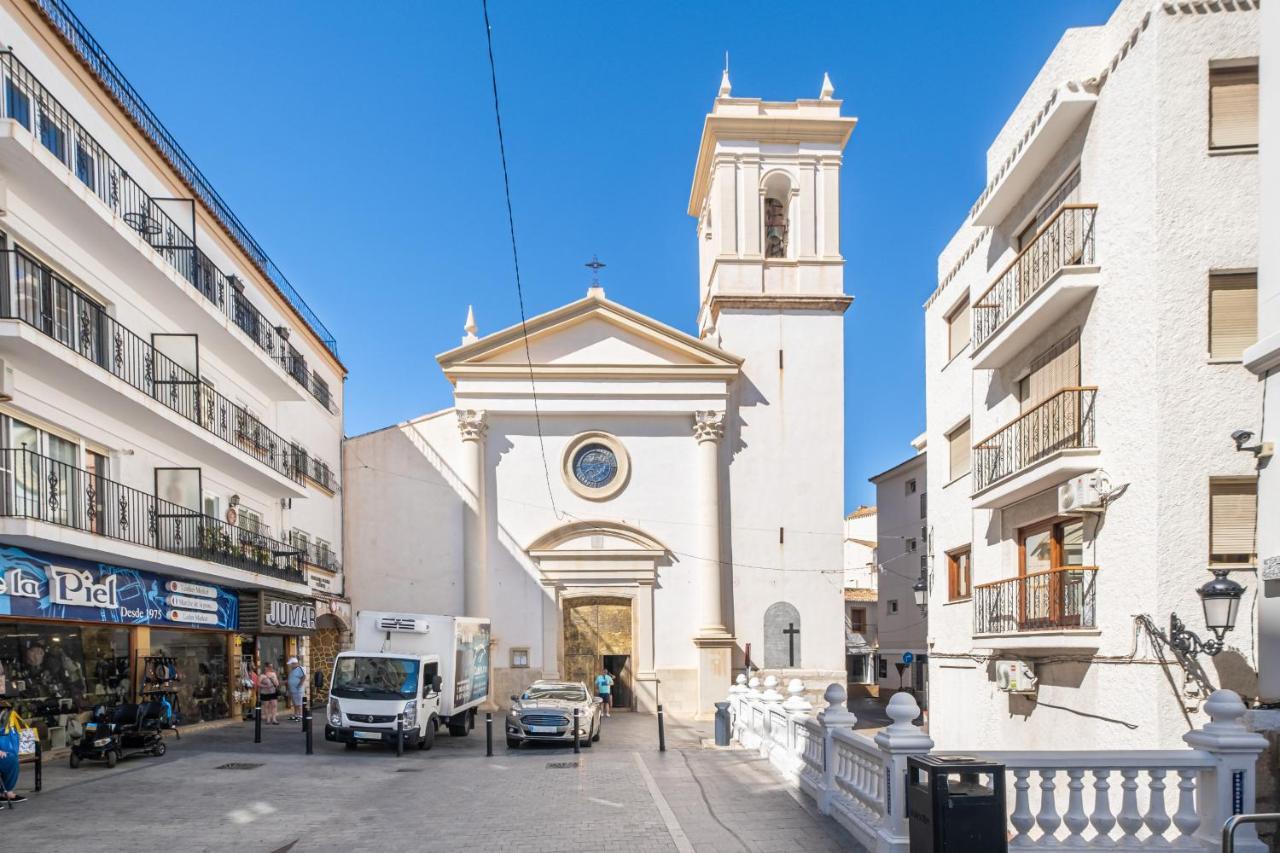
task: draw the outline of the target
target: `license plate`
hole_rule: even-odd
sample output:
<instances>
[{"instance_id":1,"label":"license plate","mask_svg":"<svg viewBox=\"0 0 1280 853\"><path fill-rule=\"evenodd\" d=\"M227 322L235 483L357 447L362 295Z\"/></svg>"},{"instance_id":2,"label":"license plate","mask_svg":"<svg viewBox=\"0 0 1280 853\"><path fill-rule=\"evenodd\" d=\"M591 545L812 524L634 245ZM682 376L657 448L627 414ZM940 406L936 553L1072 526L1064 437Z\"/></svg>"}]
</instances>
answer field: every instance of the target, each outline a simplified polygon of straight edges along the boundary
<instances>
[{"instance_id":1,"label":"license plate","mask_svg":"<svg viewBox=\"0 0 1280 853\"><path fill-rule=\"evenodd\" d=\"M530 726L529 729L531 733L538 734L552 734L557 733L557 728L552 726Z\"/></svg>"},{"instance_id":2,"label":"license plate","mask_svg":"<svg viewBox=\"0 0 1280 853\"><path fill-rule=\"evenodd\" d=\"M96 731L97 727L97 723L88 723L84 725L84 730L87 732L91 732Z\"/></svg>"},{"instance_id":3,"label":"license plate","mask_svg":"<svg viewBox=\"0 0 1280 853\"><path fill-rule=\"evenodd\" d=\"M375 739L379 740L383 737L381 734L376 732L356 731L353 736L359 739Z\"/></svg>"}]
</instances>

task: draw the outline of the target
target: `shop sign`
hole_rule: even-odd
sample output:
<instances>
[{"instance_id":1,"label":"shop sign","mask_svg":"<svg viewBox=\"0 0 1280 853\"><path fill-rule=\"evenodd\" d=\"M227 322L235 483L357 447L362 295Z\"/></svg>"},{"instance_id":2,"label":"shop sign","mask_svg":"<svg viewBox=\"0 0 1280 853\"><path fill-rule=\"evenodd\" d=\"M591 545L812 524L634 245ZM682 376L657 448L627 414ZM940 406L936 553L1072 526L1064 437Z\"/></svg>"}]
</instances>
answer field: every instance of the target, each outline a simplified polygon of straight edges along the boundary
<instances>
[{"instance_id":1,"label":"shop sign","mask_svg":"<svg viewBox=\"0 0 1280 853\"><path fill-rule=\"evenodd\" d=\"M304 600L279 598L264 593L261 598L261 612L262 632L267 633L306 633L314 630L316 621L316 608L314 602Z\"/></svg>"},{"instance_id":2,"label":"shop sign","mask_svg":"<svg viewBox=\"0 0 1280 853\"><path fill-rule=\"evenodd\" d=\"M11 546L0 546L0 615L135 625L208 627L229 630L237 623L239 601L232 592L215 586L171 580L149 572L99 563Z\"/></svg>"}]
</instances>

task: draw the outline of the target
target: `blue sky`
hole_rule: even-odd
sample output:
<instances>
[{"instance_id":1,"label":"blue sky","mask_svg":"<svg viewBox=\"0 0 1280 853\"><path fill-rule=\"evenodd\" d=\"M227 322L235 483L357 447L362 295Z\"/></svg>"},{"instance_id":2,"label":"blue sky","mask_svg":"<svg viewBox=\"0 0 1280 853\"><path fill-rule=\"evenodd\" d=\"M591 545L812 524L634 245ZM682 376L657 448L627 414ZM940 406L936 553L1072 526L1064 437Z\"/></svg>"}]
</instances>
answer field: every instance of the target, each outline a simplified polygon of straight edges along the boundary
<instances>
[{"instance_id":1,"label":"blue sky","mask_svg":"<svg viewBox=\"0 0 1280 853\"><path fill-rule=\"evenodd\" d=\"M936 257L984 184L984 150L1066 27L1104 23L1116 0L1061 2L789 3L534 3L492 0L491 7L526 304L531 316L582 296L590 277L582 265L596 252L608 266L601 276L610 298L693 333L697 299L695 223L685 212L699 135L728 49L734 95L783 100L816 96L825 70L858 126L846 152L842 189L842 247L847 260L846 289L856 300L846 318L846 495L848 507L875 499L866 478L903 460L924 423L922 303L936 284ZM353 435L451 404L451 392L433 357L458 343L468 303L473 303L482 335L518 321L480 3L219 2L156 5L152 0L70 0L79 15L338 339L348 369L346 427Z\"/></svg>"}]
</instances>

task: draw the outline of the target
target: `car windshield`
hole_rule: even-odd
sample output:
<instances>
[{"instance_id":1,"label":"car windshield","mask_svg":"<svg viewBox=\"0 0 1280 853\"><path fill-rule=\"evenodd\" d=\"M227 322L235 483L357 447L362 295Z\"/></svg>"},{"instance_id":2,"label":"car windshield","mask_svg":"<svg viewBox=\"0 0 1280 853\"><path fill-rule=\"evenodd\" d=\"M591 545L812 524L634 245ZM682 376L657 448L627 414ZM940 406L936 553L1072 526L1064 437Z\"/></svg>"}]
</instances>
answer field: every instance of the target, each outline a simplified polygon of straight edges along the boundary
<instances>
[{"instance_id":1,"label":"car windshield","mask_svg":"<svg viewBox=\"0 0 1280 853\"><path fill-rule=\"evenodd\" d=\"M555 700L575 702L587 701L586 689L579 685L548 685L544 686L534 685L527 689L522 696L522 700L528 701L547 700Z\"/></svg>"},{"instance_id":2,"label":"car windshield","mask_svg":"<svg viewBox=\"0 0 1280 853\"><path fill-rule=\"evenodd\" d=\"M379 699L396 698L411 699L416 697L418 680L419 662L413 659L373 657L344 656L337 659L334 669L331 693L340 698L356 698Z\"/></svg>"}]
</instances>

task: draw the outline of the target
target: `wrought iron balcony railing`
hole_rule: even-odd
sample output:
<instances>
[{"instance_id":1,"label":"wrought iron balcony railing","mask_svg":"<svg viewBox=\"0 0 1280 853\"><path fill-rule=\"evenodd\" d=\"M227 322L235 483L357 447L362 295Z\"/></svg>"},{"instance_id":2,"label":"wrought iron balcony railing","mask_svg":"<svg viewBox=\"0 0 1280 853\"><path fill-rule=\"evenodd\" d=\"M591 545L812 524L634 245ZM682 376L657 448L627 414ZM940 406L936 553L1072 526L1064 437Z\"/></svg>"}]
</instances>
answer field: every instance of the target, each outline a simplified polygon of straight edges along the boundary
<instances>
[{"instance_id":1,"label":"wrought iron balcony railing","mask_svg":"<svg viewBox=\"0 0 1280 853\"><path fill-rule=\"evenodd\" d=\"M220 196L190 158L151 110L79 19L62 0L35 0L35 4L121 106L133 119L242 248L274 283L332 353L337 356L336 340Z\"/></svg>"},{"instance_id":2,"label":"wrought iron balcony railing","mask_svg":"<svg viewBox=\"0 0 1280 853\"><path fill-rule=\"evenodd\" d=\"M125 170L44 87L11 52L0 52L0 72L3 76L4 97L0 99L0 117L13 119L37 136L42 144L107 206L142 237L183 278L191 284L308 391L315 393L304 363L300 371L293 366L298 359L289 359L289 348L278 331L243 293L243 284L234 276L227 276L196 246L195 241L166 211L163 203L195 205L192 199L155 198L142 189ZM322 400L326 408L332 408L329 399Z\"/></svg>"},{"instance_id":3,"label":"wrought iron balcony railing","mask_svg":"<svg viewBox=\"0 0 1280 853\"><path fill-rule=\"evenodd\" d=\"M302 563L318 567L333 572L341 572L341 563L337 553L328 543L321 541L311 541L306 535L295 531L290 536L290 542L300 553L300 559Z\"/></svg>"},{"instance_id":4,"label":"wrought iron balcony railing","mask_svg":"<svg viewBox=\"0 0 1280 853\"><path fill-rule=\"evenodd\" d=\"M1096 627L1096 567L1067 566L974 586L974 634L1009 634L1046 630L1090 629Z\"/></svg>"},{"instance_id":5,"label":"wrought iron balcony railing","mask_svg":"<svg viewBox=\"0 0 1280 853\"><path fill-rule=\"evenodd\" d=\"M0 316L20 320L47 335L122 381L274 470L301 484L307 472L294 457L299 453L303 462L310 456L261 423L252 413L225 397L141 337L109 316L104 309L22 250L0 250Z\"/></svg>"},{"instance_id":6,"label":"wrought iron balcony railing","mask_svg":"<svg viewBox=\"0 0 1280 853\"><path fill-rule=\"evenodd\" d=\"M1064 204L1041 228L1032 240L1003 271L994 283L972 306L973 344L975 350L998 331L1008 320L1058 272L1068 266L1093 264L1095 256L1094 228L1097 205Z\"/></svg>"},{"instance_id":7,"label":"wrought iron balcony railing","mask_svg":"<svg viewBox=\"0 0 1280 853\"><path fill-rule=\"evenodd\" d=\"M0 517L32 519L219 564L298 583L306 582L299 566L300 553L291 546L271 538L266 531L241 528L124 485L94 473L22 448L1 448L0 453Z\"/></svg>"},{"instance_id":8,"label":"wrought iron balcony railing","mask_svg":"<svg viewBox=\"0 0 1280 853\"><path fill-rule=\"evenodd\" d=\"M1026 468L1037 461L1062 450L1093 448L1095 444L1095 401L1097 387L1071 387L1057 392L1004 427L973 446L973 490L977 492Z\"/></svg>"}]
</instances>

